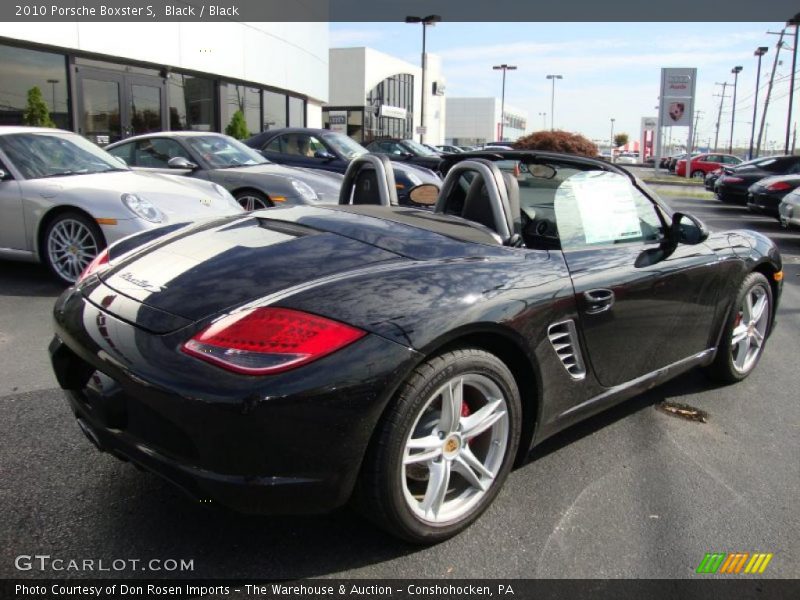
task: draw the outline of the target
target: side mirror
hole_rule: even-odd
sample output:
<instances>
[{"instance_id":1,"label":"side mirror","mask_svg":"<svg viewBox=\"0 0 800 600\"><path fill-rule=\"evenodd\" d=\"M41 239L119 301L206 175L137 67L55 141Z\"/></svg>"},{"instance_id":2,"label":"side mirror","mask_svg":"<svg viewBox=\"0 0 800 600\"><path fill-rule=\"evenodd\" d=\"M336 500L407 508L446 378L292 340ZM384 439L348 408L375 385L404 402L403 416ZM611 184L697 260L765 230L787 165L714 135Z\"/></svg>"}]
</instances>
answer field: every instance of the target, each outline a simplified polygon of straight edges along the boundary
<instances>
[{"instance_id":1,"label":"side mirror","mask_svg":"<svg viewBox=\"0 0 800 600\"><path fill-rule=\"evenodd\" d=\"M438 200L439 192L439 188L433 184L422 184L412 188L409 192L408 196L410 201L415 204L422 206L434 206Z\"/></svg>"},{"instance_id":2,"label":"side mirror","mask_svg":"<svg viewBox=\"0 0 800 600\"><path fill-rule=\"evenodd\" d=\"M186 169L193 170L197 168L198 166L184 157L177 156L170 159L167 164L169 168L174 169Z\"/></svg>"},{"instance_id":3,"label":"side mirror","mask_svg":"<svg viewBox=\"0 0 800 600\"><path fill-rule=\"evenodd\" d=\"M697 218L689 214L677 212L673 216L671 227L670 238L674 244L680 243L690 245L695 245L704 242L709 236L709 232L706 226Z\"/></svg>"},{"instance_id":4,"label":"side mirror","mask_svg":"<svg viewBox=\"0 0 800 600\"><path fill-rule=\"evenodd\" d=\"M314 154L314 158L329 160L329 161L334 159L335 158L332 154L325 150L317 150Z\"/></svg>"}]
</instances>

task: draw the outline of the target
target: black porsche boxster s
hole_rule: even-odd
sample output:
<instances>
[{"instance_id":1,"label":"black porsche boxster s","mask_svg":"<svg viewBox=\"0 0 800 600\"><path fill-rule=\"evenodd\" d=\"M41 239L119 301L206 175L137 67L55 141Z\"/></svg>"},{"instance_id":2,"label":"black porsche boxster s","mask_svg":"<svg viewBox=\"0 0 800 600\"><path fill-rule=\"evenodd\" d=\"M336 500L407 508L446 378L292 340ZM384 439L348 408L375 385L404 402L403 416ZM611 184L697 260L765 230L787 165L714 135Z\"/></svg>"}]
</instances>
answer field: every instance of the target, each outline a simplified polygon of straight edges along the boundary
<instances>
[{"instance_id":1,"label":"black porsche boxster s","mask_svg":"<svg viewBox=\"0 0 800 600\"><path fill-rule=\"evenodd\" d=\"M709 232L695 217L670 211L643 183L613 164L574 156L524 151L487 151L444 156L444 187L419 186L410 196L433 210L398 206L391 165L385 157L368 154L354 161L346 174L339 205L276 208L135 235L109 247L57 301L51 354L54 370L82 430L98 448L162 475L194 496L247 512L297 513L331 510L351 501L382 527L407 540L429 544L452 536L477 519L498 493L513 464L553 433L694 367L703 367L716 379L731 383L745 378L757 365L772 327L782 285L782 260L770 239L750 231Z\"/></svg>"}]
</instances>

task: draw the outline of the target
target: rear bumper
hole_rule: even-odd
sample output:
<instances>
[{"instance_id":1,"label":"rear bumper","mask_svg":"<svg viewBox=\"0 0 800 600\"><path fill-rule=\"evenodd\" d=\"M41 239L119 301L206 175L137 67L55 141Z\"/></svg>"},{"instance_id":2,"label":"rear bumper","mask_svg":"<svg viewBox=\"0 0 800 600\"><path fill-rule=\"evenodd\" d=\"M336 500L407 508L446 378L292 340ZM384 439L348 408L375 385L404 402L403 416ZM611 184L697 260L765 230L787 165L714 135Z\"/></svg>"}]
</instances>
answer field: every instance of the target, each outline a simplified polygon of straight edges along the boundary
<instances>
[{"instance_id":1,"label":"rear bumper","mask_svg":"<svg viewBox=\"0 0 800 600\"><path fill-rule=\"evenodd\" d=\"M89 303L76 292L67 291L56 307L56 337L50 345L51 359L58 381L81 428L98 448L162 476L198 500L210 501L247 513L288 514L326 512L344 504L351 495L369 439L386 404L418 359L416 352L381 337L369 334L345 349L296 370L268 377L237 376L185 355L176 348L187 333L155 335L133 327Z\"/></svg>"},{"instance_id":2,"label":"rear bumper","mask_svg":"<svg viewBox=\"0 0 800 600\"><path fill-rule=\"evenodd\" d=\"M753 192L747 194L747 207L752 211L776 217L779 217L779 212L778 208L782 200L773 196Z\"/></svg>"}]
</instances>

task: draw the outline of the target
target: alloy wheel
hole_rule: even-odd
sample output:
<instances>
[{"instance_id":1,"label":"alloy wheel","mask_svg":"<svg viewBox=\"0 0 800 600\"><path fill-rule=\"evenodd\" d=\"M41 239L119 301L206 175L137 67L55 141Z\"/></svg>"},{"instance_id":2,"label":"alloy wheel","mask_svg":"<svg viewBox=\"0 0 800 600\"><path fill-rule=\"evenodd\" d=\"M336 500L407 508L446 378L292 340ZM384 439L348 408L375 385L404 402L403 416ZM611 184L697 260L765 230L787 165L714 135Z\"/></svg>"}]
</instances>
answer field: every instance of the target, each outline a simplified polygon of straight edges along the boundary
<instances>
[{"instance_id":1,"label":"alloy wheel","mask_svg":"<svg viewBox=\"0 0 800 600\"><path fill-rule=\"evenodd\" d=\"M99 251L99 243L94 234L83 222L73 218L64 218L53 225L49 232L47 240L47 251L50 264L59 277L69 282L74 282Z\"/></svg>"},{"instance_id":2,"label":"alloy wheel","mask_svg":"<svg viewBox=\"0 0 800 600\"><path fill-rule=\"evenodd\" d=\"M247 194L237 196L237 200L242 207L247 211L251 211L258 210L270 207L271 203L263 198L255 195Z\"/></svg>"},{"instance_id":3,"label":"alloy wheel","mask_svg":"<svg viewBox=\"0 0 800 600\"><path fill-rule=\"evenodd\" d=\"M748 372L753 366L762 350L766 335L770 311L769 306L769 295L762 285L756 285L747 291L739 308L731 338L731 350L733 366L736 371L743 374Z\"/></svg>"}]
</instances>

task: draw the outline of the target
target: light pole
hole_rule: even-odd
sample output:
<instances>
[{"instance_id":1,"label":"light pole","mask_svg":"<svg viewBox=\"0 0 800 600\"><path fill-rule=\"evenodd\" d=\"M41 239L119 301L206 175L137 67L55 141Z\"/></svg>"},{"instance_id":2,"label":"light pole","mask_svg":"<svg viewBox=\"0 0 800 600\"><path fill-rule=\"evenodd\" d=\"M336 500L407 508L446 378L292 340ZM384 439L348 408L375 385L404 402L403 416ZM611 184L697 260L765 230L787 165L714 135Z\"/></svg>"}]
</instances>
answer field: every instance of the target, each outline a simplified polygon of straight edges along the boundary
<instances>
[{"instance_id":1,"label":"light pole","mask_svg":"<svg viewBox=\"0 0 800 600\"><path fill-rule=\"evenodd\" d=\"M545 112L540 112L537 114L543 118L543 130L546 130L546 119L547 113Z\"/></svg>"},{"instance_id":2,"label":"light pole","mask_svg":"<svg viewBox=\"0 0 800 600\"><path fill-rule=\"evenodd\" d=\"M52 85L52 95L53 111L51 112L55 113L56 111L55 94L56 94L55 89L56 84L57 84L61 81L58 79L47 79L46 81Z\"/></svg>"},{"instance_id":3,"label":"light pole","mask_svg":"<svg viewBox=\"0 0 800 600\"><path fill-rule=\"evenodd\" d=\"M736 98L738 78L738 74L742 71L743 67L741 66L736 66L730 71L734 75L733 94L732 103L731 124L731 128L729 144L729 154L732 154L733 150L733 138L735 118L736 102Z\"/></svg>"},{"instance_id":4,"label":"light pole","mask_svg":"<svg viewBox=\"0 0 800 600\"><path fill-rule=\"evenodd\" d=\"M428 25L435 25L435 23L441 21L441 16L437 15L429 15L425 17L407 16L404 21L409 24L422 24L422 32L421 79L420 133L420 143L424 143L425 119L424 120L426 99L426 69L427 65L426 54L426 29Z\"/></svg>"},{"instance_id":5,"label":"light pole","mask_svg":"<svg viewBox=\"0 0 800 600\"><path fill-rule=\"evenodd\" d=\"M769 47L758 47L753 54L758 58L757 67L757 72L754 101L753 117L749 147L748 159L752 160L754 158L753 154L754 140L755 126L757 115L758 96L760 81L760 77L762 57L768 52Z\"/></svg>"},{"instance_id":6,"label":"light pole","mask_svg":"<svg viewBox=\"0 0 800 600\"><path fill-rule=\"evenodd\" d=\"M505 90L506 72L509 70L516 70L517 66L505 64L493 66L493 70L502 70L503 72L502 82L501 105L500 141L504 141L504 121L505 123L504 106Z\"/></svg>"},{"instance_id":7,"label":"light pole","mask_svg":"<svg viewBox=\"0 0 800 600\"><path fill-rule=\"evenodd\" d=\"M555 81L558 79L563 79L562 75L553 74L549 74L545 77L552 81L551 104L551 131L554 130L554 103Z\"/></svg>"},{"instance_id":8,"label":"light pole","mask_svg":"<svg viewBox=\"0 0 800 600\"><path fill-rule=\"evenodd\" d=\"M611 126L610 136L611 158L611 162L614 162L614 152L615 148L614 137L614 128L615 118L610 118Z\"/></svg>"},{"instance_id":9,"label":"light pole","mask_svg":"<svg viewBox=\"0 0 800 600\"><path fill-rule=\"evenodd\" d=\"M793 98L795 82L795 76L797 59L798 45L798 31L800 28L800 13L797 13L794 17L787 21L787 26L794 26L794 43L790 83L790 87L788 104L787 121L785 137L785 154L789 154L789 146L791 123Z\"/></svg>"}]
</instances>

